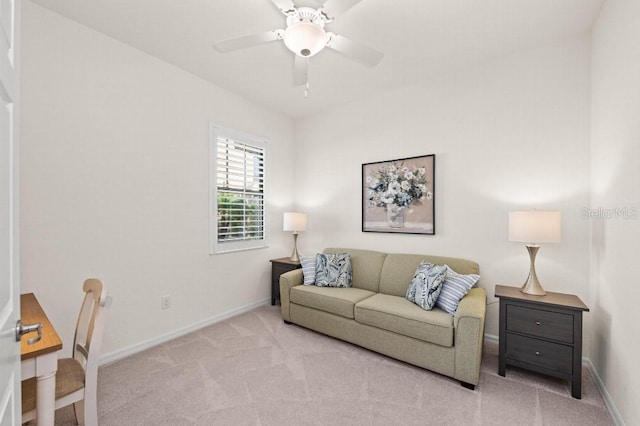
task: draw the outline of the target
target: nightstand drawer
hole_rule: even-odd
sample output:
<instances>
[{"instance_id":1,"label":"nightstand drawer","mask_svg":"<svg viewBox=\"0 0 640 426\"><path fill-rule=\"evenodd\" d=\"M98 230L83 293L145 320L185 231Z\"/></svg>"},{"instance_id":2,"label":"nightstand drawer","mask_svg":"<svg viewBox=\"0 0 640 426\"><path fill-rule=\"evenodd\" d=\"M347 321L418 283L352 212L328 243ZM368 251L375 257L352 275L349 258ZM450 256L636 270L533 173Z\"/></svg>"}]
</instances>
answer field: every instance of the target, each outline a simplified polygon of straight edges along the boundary
<instances>
[{"instance_id":1,"label":"nightstand drawer","mask_svg":"<svg viewBox=\"0 0 640 426\"><path fill-rule=\"evenodd\" d=\"M571 375L572 371L573 347L544 341L519 335L507 334L506 339L506 358L509 360L517 361L541 367L558 372Z\"/></svg>"},{"instance_id":2,"label":"nightstand drawer","mask_svg":"<svg viewBox=\"0 0 640 426\"><path fill-rule=\"evenodd\" d=\"M511 331L528 334L568 343L573 343L573 315L539 309L530 308L508 304L506 308L506 330Z\"/></svg>"}]
</instances>

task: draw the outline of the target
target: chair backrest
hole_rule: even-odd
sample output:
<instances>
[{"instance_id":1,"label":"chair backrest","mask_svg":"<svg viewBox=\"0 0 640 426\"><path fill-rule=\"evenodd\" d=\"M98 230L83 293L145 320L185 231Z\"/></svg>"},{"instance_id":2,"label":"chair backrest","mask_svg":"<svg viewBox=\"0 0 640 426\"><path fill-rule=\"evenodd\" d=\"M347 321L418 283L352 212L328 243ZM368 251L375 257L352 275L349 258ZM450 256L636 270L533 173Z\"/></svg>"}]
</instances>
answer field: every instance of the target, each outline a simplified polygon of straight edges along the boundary
<instances>
[{"instance_id":1,"label":"chair backrest","mask_svg":"<svg viewBox=\"0 0 640 426\"><path fill-rule=\"evenodd\" d=\"M83 287L85 294L78 319L74 338L73 351L73 358L77 359L85 368L85 388L95 388L97 381L97 372L103 331L106 318L106 308L107 290L100 280L93 278L84 280Z\"/></svg>"}]
</instances>

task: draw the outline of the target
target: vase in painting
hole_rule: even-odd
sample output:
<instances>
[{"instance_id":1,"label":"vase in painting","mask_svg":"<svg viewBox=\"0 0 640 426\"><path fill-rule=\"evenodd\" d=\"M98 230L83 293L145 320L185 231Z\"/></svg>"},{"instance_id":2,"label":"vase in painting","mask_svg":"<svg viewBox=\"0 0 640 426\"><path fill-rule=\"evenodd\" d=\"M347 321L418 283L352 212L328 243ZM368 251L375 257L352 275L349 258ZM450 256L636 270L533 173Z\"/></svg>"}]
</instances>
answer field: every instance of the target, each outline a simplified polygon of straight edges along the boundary
<instances>
[{"instance_id":1,"label":"vase in painting","mask_svg":"<svg viewBox=\"0 0 640 426\"><path fill-rule=\"evenodd\" d=\"M389 228L403 228L405 221L405 215L406 207L400 206L393 204L389 204L386 206L387 210L387 220Z\"/></svg>"}]
</instances>

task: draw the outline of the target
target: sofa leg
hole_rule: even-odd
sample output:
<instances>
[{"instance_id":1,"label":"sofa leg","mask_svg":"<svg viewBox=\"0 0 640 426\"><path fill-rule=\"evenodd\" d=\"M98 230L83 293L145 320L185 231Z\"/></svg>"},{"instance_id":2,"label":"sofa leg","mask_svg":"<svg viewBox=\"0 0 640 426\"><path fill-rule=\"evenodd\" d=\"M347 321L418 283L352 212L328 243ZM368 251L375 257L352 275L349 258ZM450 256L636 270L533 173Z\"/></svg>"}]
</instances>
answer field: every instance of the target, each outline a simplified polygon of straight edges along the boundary
<instances>
[{"instance_id":1,"label":"sofa leg","mask_svg":"<svg viewBox=\"0 0 640 426\"><path fill-rule=\"evenodd\" d=\"M285 320L283 320L285 324L290 325L292 324L292 322Z\"/></svg>"},{"instance_id":2,"label":"sofa leg","mask_svg":"<svg viewBox=\"0 0 640 426\"><path fill-rule=\"evenodd\" d=\"M461 385L466 388L471 390L475 390L475 385L468 383L460 381Z\"/></svg>"}]
</instances>

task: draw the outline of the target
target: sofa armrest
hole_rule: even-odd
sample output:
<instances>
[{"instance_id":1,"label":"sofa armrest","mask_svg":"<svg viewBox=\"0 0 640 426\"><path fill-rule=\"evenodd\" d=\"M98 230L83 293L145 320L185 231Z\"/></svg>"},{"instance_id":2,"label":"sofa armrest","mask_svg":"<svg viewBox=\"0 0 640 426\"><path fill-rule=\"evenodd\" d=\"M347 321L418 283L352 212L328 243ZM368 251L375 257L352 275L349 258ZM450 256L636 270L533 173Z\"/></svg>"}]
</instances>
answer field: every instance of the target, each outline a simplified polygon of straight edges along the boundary
<instances>
[{"instance_id":1,"label":"sofa armrest","mask_svg":"<svg viewBox=\"0 0 640 426\"><path fill-rule=\"evenodd\" d=\"M461 301L454 316L455 350L455 378L463 382L475 385L479 382L483 343L484 339L484 329L486 309L486 291L482 288L472 288L469 292Z\"/></svg>"},{"instance_id":2,"label":"sofa armrest","mask_svg":"<svg viewBox=\"0 0 640 426\"><path fill-rule=\"evenodd\" d=\"M280 297L282 318L286 321L290 321L289 303L290 301L290 291L292 287L303 284L303 274L302 269L297 269L285 273L280 276L279 287L280 285Z\"/></svg>"},{"instance_id":3,"label":"sofa armrest","mask_svg":"<svg viewBox=\"0 0 640 426\"><path fill-rule=\"evenodd\" d=\"M466 317L476 318L484 320L486 312L486 291L482 288L472 288L461 300L454 315L454 328L458 328L459 321L463 318Z\"/></svg>"}]
</instances>

